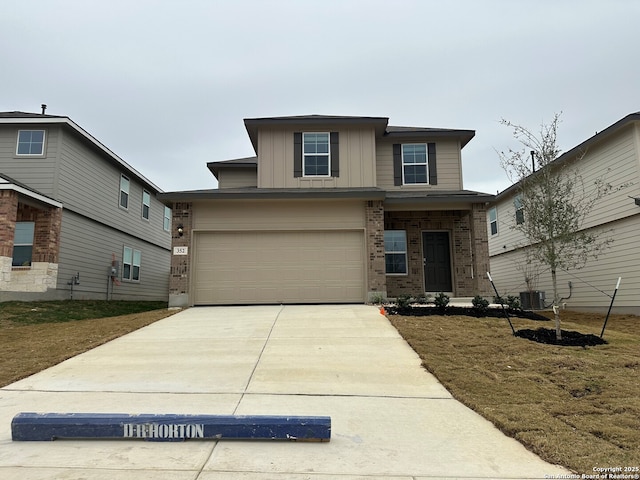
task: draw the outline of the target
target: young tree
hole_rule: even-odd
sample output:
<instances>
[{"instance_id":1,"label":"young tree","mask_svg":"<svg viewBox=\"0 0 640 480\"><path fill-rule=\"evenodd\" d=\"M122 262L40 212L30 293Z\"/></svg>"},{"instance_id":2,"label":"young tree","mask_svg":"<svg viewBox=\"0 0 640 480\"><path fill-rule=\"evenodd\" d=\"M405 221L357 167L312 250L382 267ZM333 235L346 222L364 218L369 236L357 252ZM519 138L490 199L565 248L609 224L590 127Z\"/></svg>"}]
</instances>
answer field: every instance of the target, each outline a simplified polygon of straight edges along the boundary
<instances>
[{"instance_id":1,"label":"young tree","mask_svg":"<svg viewBox=\"0 0 640 480\"><path fill-rule=\"evenodd\" d=\"M510 150L499 153L502 166L512 182L517 184L515 201L517 213L514 228L523 234L528 255L532 260L548 267L551 273L556 336L558 340L562 338L559 309L561 299L557 283L557 270L581 269L590 259L595 258L611 245L613 240L606 231L595 231L583 228L588 216L598 201L613 191L614 187L602 177L586 186L580 173L580 161L586 152L570 157L560 155L561 151L557 144L557 136L560 114L555 114L551 122L542 125L538 135L523 127L502 119L502 124L513 129L513 136L525 147L520 151Z\"/></svg>"}]
</instances>

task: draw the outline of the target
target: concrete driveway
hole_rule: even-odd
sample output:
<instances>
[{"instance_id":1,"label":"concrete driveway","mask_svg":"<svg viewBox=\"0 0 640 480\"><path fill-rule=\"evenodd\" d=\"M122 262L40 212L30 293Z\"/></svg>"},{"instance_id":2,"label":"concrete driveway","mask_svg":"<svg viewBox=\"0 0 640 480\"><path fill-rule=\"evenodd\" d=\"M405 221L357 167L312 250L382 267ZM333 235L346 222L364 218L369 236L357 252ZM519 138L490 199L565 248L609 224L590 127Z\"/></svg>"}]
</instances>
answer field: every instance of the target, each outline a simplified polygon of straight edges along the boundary
<instances>
[{"instance_id":1,"label":"concrete driveway","mask_svg":"<svg viewBox=\"0 0 640 480\"><path fill-rule=\"evenodd\" d=\"M344 479L509 478L545 478L570 472L544 462L457 401L421 366L419 358L375 307L360 305L318 306L201 307L189 309L18 382L0 389L0 479L202 479ZM180 443L159 443L136 440L61 440L50 442L12 442L10 422L18 412L160 413L238 415L327 415L332 417L332 440L326 443L191 440Z\"/></svg>"}]
</instances>

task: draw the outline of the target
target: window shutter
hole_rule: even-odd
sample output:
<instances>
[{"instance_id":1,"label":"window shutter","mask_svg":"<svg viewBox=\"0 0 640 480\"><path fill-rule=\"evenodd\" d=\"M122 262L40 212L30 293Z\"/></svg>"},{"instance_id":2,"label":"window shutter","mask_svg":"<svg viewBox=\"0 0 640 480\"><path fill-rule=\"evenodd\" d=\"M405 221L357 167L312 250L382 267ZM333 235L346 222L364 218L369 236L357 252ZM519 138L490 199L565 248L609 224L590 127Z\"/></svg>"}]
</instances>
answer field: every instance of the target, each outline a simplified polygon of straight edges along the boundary
<instances>
[{"instance_id":1,"label":"window shutter","mask_svg":"<svg viewBox=\"0 0 640 480\"><path fill-rule=\"evenodd\" d=\"M433 185L437 185L437 173L436 150L436 143L427 143L428 157L429 180L429 184Z\"/></svg>"},{"instance_id":2,"label":"window shutter","mask_svg":"<svg viewBox=\"0 0 640 480\"><path fill-rule=\"evenodd\" d=\"M402 151L401 144L393 144L393 163L394 181L394 185L398 186L402 185Z\"/></svg>"},{"instance_id":3,"label":"window shutter","mask_svg":"<svg viewBox=\"0 0 640 480\"><path fill-rule=\"evenodd\" d=\"M294 132L294 177L302 177L302 132Z\"/></svg>"},{"instance_id":4,"label":"window shutter","mask_svg":"<svg viewBox=\"0 0 640 480\"><path fill-rule=\"evenodd\" d=\"M331 160L330 158L331 166L331 177L339 177L339 132L330 132L330 144Z\"/></svg>"}]
</instances>

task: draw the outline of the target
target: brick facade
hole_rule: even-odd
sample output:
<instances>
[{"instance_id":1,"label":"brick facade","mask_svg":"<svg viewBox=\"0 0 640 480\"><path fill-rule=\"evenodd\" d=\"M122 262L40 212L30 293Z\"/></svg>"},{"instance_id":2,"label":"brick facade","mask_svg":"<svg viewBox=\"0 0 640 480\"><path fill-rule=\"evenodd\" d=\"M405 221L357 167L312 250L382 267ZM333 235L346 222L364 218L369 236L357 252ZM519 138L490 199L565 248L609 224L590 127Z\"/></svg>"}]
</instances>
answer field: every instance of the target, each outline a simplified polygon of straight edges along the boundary
<instances>
[{"instance_id":1,"label":"brick facade","mask_svg":"<svg viewBox=\"0 0 640 480\"><path fill-rule=\"evenodd\" d=\"M45 292L49 289L56 289L57 283L61 225L62 219L62 208L44 205L40 208L21 203L17 192L10 190L1 190L0 195L0 291L17 292ZM13 267L12 262L16 222L34 222L34 233L31 265L22 267Z\"/></svg>"},{"instance_id":2,"label":"brick facade","mask_svg":"<svg viewBox=\"0 0 640 480\"><path fill-rule=\"evenodd\" d=\"M372 301L377 296L387 298L387 291L385 269L384 238L384 209L382 201L367 201L365 206L366 226L367 256L367 283L368 301Z\"/></svg>"},{"instance_id":3,"label":"brick facade","mask_svg":"<svg viewBox=\"0 0 640 480\"><path fill-rule=\"evenodd\" d=\"M17 217L18 199L18 195L15 191L9 190L0 190L0 257L7 257L11 258L13 255L13 245L15 230L15 224Z\"/></svg>"},{"instance_id":4,"label":"brick facade","mask_svg":"<svg viewBox=\"0 0 640 480\"><path fill-rule=\"evenodd\" d=\"M490 294L485 272L488 265L488 247L484 206L481 205L470 210L385 212L385 230L405 230L407 234L408 275L388 275L386 280L388 296L395 297L402 294L421 295L425 294L422 243L422 231L444 231L449 233L453 283L453 296L464 297Z\"/></svg>"},{"instance_id":5,"label":"brick facade","mask_svg":"<svg viewBox=\"0 0 640 480\"><path fill-rule=\"evenodd\" d=\"M192 203L188 202L176 202L172 207L172 224L171 228L172 242L172 247L188 247L188 255L173 255L172 251L169 288L169 307L184 307L189 306L189 283L191 258L192 252L191 246L192 230ZM178 231L179 224L183 226L183 232L182 237Z\"/></svg>"}]
</instances>

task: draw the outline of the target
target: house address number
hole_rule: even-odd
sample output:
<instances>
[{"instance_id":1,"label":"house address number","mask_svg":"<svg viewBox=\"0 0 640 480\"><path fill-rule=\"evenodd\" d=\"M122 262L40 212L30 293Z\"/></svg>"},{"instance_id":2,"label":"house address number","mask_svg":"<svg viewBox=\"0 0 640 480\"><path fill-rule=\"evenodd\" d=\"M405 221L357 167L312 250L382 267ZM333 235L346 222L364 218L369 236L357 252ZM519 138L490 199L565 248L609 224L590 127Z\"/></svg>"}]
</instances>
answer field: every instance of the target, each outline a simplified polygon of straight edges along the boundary
<instances>
[{"instance_id":1,"label":"house address number","mask_svg":"<svg viewBox=\"0 0 640 480\"><path fill-rule=\"evenodd\" d=\"M173 255L188 255L188 247L186 246L174 246L173 249Z\"/></svg>"}]
</instances>

